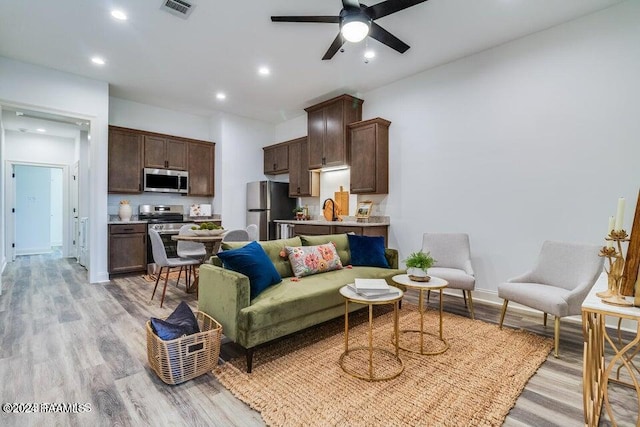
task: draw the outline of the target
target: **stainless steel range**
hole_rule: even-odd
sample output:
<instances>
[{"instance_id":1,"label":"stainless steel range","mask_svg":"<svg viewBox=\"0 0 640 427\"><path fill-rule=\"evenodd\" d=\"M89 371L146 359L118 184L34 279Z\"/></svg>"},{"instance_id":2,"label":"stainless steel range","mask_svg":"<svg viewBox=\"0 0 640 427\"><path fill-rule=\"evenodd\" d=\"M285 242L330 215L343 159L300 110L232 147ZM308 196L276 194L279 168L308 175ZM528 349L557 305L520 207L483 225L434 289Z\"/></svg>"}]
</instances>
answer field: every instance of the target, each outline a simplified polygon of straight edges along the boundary
<instances>
[{"instance_id":1,"label":"stainless steel range","mask_svg":"<svg viewBox=\"0 0 640 427\"><path fill-rule=\"evenodd\" d=\"M178 234L181 227L185 223L184 216L184 209L182 205L140 205L138 219L148 221L148 229L153 229L157 231L162 235L165 234L169 235L174 234Z\"/></svg>"},{"instance_id":2,"label":"stainless steel range","mask_svg":"<svg viewBox=\"0 0 640 427\"><path fill-rule=\"evenodd\" d=\"M148 230L153 229L159 232L162 239L168 257L177 257L177 242L172 240L170 236L178 234L181 227L186 223L192 222L184 220L184 209L182 205L140 205L138 219L148 221ZM153 274L156 270L156 266L154 262L150 238L148 238L147 245L147 271Z\"/></svg>"}]
</instances>

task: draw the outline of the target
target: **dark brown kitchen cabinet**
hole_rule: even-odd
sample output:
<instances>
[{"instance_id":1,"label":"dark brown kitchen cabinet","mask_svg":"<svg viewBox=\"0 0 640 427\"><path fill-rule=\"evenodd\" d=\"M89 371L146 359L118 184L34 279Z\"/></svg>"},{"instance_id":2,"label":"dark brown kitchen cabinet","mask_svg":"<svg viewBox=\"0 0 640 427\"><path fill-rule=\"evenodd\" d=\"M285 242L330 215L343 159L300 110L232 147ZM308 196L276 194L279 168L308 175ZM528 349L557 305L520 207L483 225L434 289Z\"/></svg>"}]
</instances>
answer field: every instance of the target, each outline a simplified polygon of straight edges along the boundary
<instances>
[{"instance_id":1,"label":"dark brown kitchen cabinet","mask_svg":"<svg viewBox=\"0 0 640 427\"><path fill-rule=\"evenodd\" d=\"M115 274L137 272L142 272L146 271L147 243L147 224L141 223L139 224L109 224L108 233L108 244L109 262L108 273Z\"/></svg>"},{"instance_id":2,"label":"dark brown kitchen cabinet","mask_svg":"<svg viewBox=\"0 0 640 427\"><path fill-rule=\"evenodd\" d=\"M331 225L314 225L304 224L294 224L294 236L307 235L325 235L332 234L332 229Z\"/></svg>"},{"instance_id":3,"label":"dark brown kitchen cabinet","mask_svg":"<svg viewBox=\"0 0 640 427\"><path fill-rule=\"evenodd\" d=\"M289 166L289 197L296 197L311 196L315 197L319 196L320 180L320 174L316 171L310 171L308 167L308 142L307 137L303 137L288 142Z\"/></svg>"},{"instance_id":4,"label":"dark brown kitchen cabinet","mask_svg":"<svg viewBox=\"0 0 640 427\"><path fill-rule=\"evenodd\" d=\"M289 173L289 155L288 153L289 147L287 142L264 147L263 146L264 154L264 175L270 175Z\"/></svg>"},{"instance_id":5,"label":"dark brown kitchen cabinet","mask_svg":"<svg viewBox=\"0 0 640 427\"><path fill-rule=\"evenodd\" d=\"M152 135L145 135L144 150L145 167L150 168L170 169L181 170L187 170L187 142L167 137Z\"/></svg>"},{"instance_id":6,"label":"dark brown kitchen cabinet","mask_svg":"<svg viewBox=\"0 0 640 427\"><path fill-rule=\"evenodd\" d=\"M143 135L137 132L128 129L109 126L108 149L108 193L142 193L143 144Z\"/></svg>"},{"instance_id":7,"label":"dark brown kitchen cabinet","mask_svg":"<svg viewBox=\"0 0 640 427\"><path fill-rule=\"evenodd\" d=\"M333 234L350 233L352 232L357 235L368 236L380 236L384 237L385 248L387 246L388 234L388 225L364 226L354 226L350 225L346 226L340 225L334 225L332 232Z\"/></svg>"},{"instance_id":8,"label":"dark brown kitchen cabinet","mask_svg":"<svg viewBox=\"0 0 640 427\"><path fill-rule=\"evenodd\" d=\"M190 142L188 146L188 161L189 183L189 195L194 196L214 196L214 175L215 153L215 144L204 142Z\"/></svg>"},{"instance_id":9,"label":"dark brown kitchen cabinet","mask_svg":"<svg viewBox=\"0 0 640 427\"><path fill-rule=\"evenodd\" d=\"M348 124L350 135L350 155L351 159L350 178L350 190L352 194L388 194L389 171L388 162L389 154L388 139L390 122L381 118L374 119Z\"/></svg>"},{"instance_id":10,"label":"dark brown kitchen cabinet","mask_svg":"<svg viewBox=\"0 0 640 427\"><path fill-rule=\"evenodd\" d=\"M305 109L308 114L309 169L319 169L325 167L349 165L349 161L347 124L360 121L362 117L362 100L345 94Z\"/></svg>"}]
</instances>

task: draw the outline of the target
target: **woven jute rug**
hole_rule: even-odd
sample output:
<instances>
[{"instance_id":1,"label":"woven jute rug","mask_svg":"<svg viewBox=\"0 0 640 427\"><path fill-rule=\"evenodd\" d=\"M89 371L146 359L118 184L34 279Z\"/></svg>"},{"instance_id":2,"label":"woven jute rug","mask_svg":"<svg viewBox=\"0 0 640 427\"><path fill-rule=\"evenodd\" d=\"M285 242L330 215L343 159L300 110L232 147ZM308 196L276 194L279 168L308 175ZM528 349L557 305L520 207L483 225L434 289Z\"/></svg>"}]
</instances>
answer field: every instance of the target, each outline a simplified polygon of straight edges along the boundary
<instances>
[{"instance_id":1,"label":"woven jute rug","mask_svg":"<svg viewBox=\"0 0 640 427\"><path fill-rule=\"evenodd\" d=\"M404 364L404 371L396 378L388 381L370 382L354 378L343 371L338 361L344 350L344 319L337 319L259 348L255 353L252 374L245 373L245 358L234 359L216 368L213 375L240 400L261 413L266 424L280 426L370 426L374 425L395 426L495 426L501 424L529 379L544 361L552 347L552 340L523 331L499 329L497 325L444 313L444 337L451 346L443 355L427 356L400 350L400 357ZM393 312L383 307L376 307L374 322L374 345L392 349ZM368 315L366 309L350 315L349 348L368 344ZM419 314L416 307L404 303L400 313L400 329L419 328ZM425 330L438 334L438 312L430 308L425 314ZM384 367L392 369L398 368L389 358L375 357L376 374L384 375ZM402 337L401 345L417 345L418 334L407 334ZM425 348L439 349L442 344L432 336L425 339ZM365 369L368 365L368 352L363 352L362 361L351 360L352 368L359 364Z\"/></svg>"}]
</instances>

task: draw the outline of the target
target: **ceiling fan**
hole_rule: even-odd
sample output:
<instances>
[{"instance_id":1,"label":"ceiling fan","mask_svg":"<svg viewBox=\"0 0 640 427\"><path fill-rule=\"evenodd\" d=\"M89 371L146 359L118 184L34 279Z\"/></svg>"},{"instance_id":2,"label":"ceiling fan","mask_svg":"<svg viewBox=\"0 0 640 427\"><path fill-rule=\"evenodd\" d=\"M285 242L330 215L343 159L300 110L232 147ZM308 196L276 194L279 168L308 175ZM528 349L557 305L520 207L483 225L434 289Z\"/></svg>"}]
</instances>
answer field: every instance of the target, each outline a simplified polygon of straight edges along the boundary
<instances>
[{"instance_id":1,"label":"ceiling fan","mask_svg":"<svg viewBox=\"0 0 640 427\"><path fill-rule=\"evenodd\" d=\"M387 0L372 6L361 5L357 0L342 0L343 7L338 16L271 16L272 22L295 22L318 23L335 23L340 25L340 31L322 59L327 60L331 59L342 46L345 41L358 42L369 36L401 53L409 49L409 46L387 31L373 21L423 2L428 0Z\"/></svg>"}]
</instances>

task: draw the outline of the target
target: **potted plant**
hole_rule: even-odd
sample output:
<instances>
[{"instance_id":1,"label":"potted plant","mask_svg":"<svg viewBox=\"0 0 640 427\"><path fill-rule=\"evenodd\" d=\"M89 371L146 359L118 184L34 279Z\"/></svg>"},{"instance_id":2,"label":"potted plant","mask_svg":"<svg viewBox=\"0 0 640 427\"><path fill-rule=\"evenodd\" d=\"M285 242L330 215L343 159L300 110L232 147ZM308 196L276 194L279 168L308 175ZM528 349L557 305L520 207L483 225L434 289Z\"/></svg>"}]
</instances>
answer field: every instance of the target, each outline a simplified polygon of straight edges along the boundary
<instances>
[{"instance_id":1,"label":"potted plant","mask_svg":"<svg viewBox=\"0 0 640 427\"><path fill-rule=\"evenodd\" d=\"M293 213L294 213L297 220L301 220L304 219L304 211L303 207L297 207L293 209Z\"/></svg>"},{"instance_id":2,"label":"potted plant","mask_svg":"<svg viewBox=\"0 0 640 427\"><path fill-rule=\"evenodd\" d=\"M432 257L429 252L418 251L410 254L404 261L406 265L409 278L416 281L429 281L430 278L427 274L427 270L432 267L436 260Z\"/></svg>"}]
</instances>

